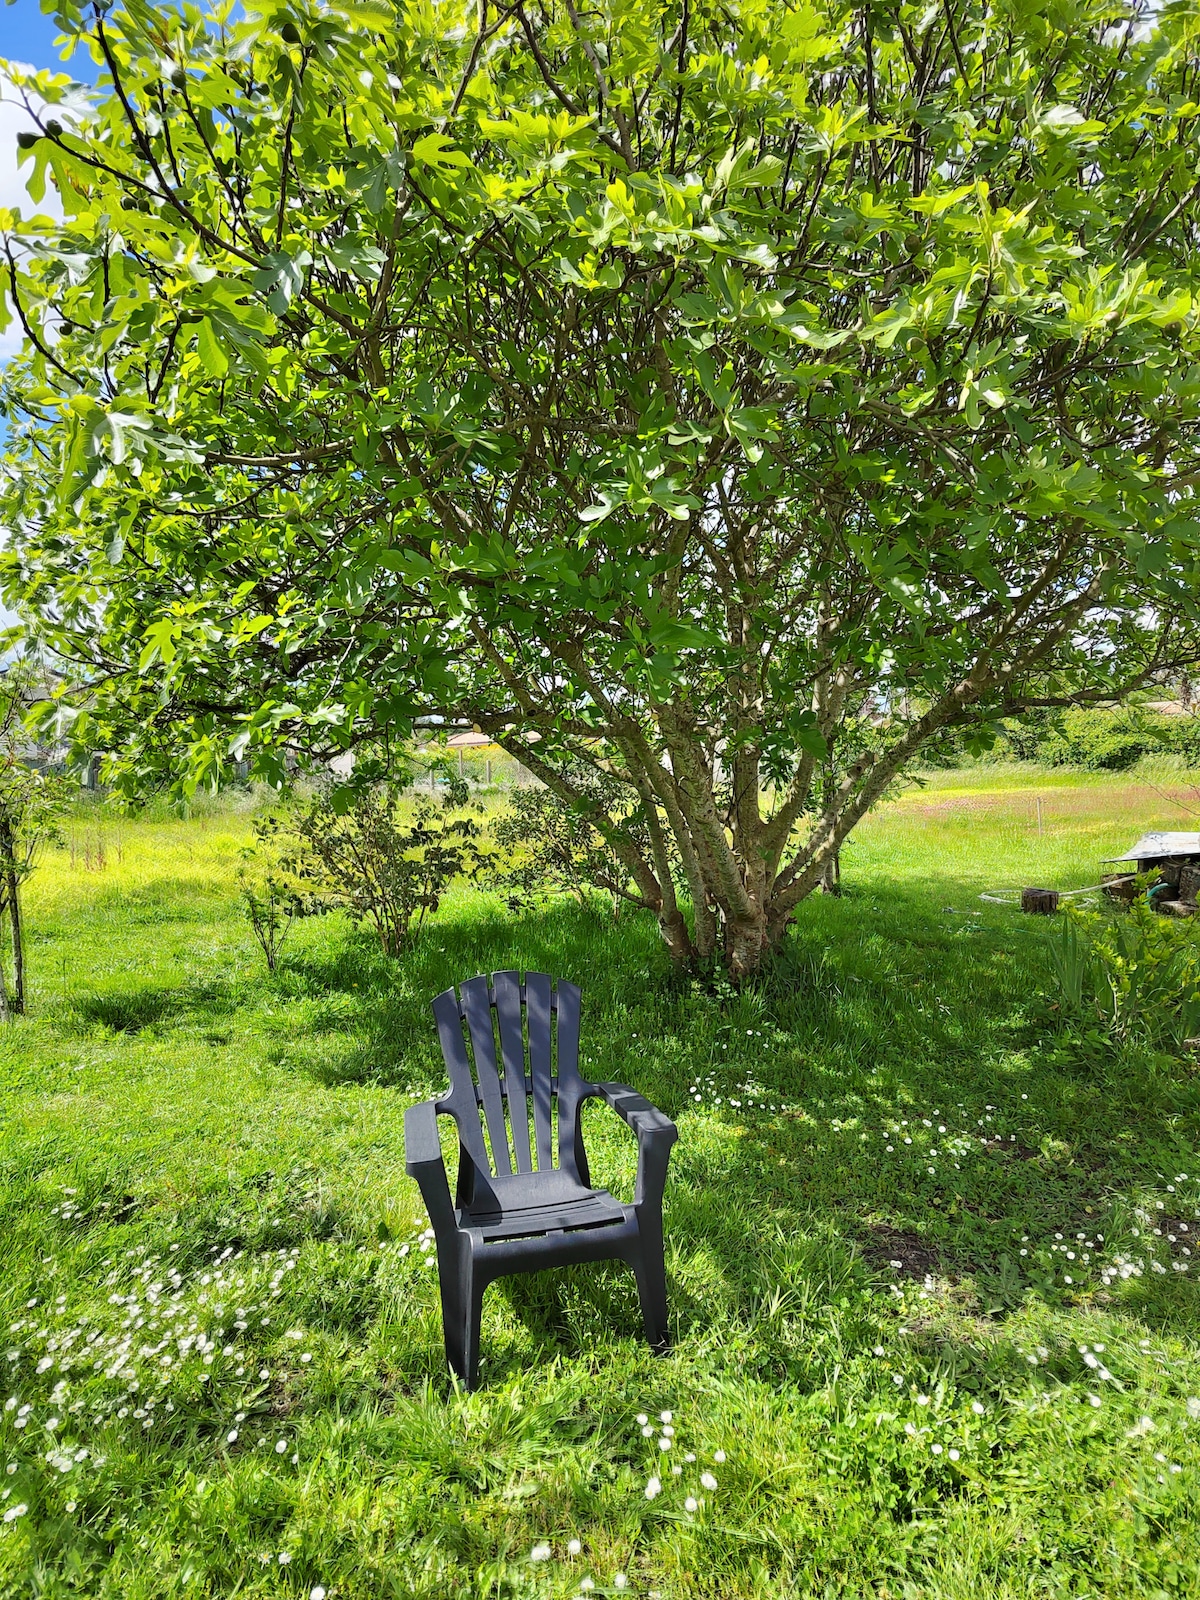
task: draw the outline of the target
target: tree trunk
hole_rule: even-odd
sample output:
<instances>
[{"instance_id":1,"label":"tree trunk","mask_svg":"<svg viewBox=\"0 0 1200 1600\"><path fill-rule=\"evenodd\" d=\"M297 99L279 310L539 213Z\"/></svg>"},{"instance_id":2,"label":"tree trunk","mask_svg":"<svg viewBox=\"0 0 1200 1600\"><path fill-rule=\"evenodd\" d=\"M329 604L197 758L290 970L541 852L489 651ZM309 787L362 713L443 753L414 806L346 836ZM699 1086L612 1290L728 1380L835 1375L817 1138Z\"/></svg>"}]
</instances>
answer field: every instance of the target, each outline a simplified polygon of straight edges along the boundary
<instances>
[{"instance_id":1,"label":"tree trunk","mask_svg":"<svg viewBox=\"0 0 1200 1600\"><path fill-rule=\"evenodd\" d=\"M4 926L7 910L7 892L4 886L5 880L0 877L0 1025L11 1021L12 1015L9 998L9 991L7 977L7 943Z\"/></svg>"},{"instance_id":2,"label":"tree trunk","mask_svg":"<svg viewBox=\"0 0 1200 1600\"><path fill-rule=\"evenodd\" d=\"M13 943L13 956L14 978L11 1007L14 1014L25 1014L25 989L22 928L19 893L19 882L15 872L9 871L6 875L7 896Z\"/></svg>"}]
</instances>

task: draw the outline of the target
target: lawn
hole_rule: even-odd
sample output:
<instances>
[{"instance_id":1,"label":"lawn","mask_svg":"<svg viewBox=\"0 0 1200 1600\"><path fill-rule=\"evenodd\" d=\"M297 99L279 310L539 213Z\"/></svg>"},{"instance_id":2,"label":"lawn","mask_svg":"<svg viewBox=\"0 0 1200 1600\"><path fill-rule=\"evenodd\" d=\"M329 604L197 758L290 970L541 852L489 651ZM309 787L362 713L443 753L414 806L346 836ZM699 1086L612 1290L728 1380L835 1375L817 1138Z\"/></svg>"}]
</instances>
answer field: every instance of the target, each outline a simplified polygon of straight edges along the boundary
<instances>
[{"instance_id":1,"label":"lawn","mask_svg":"<svg viewBox=\"0 0 1200 1600\"><path fill-rule=\"evenodd\" d=\"M1153 825L1190 826L1191 780L1170 770L1104 779L983 766L939 775L879 810L844 852L842 899L811 898L770 981L735 998L673 981L652 925L636 915L614 923L565 902L518 920L488 895L458 892L405 960L390 964L338 916L302 924L270 977L237 906L234 876L249 817L228 804L186 819L125 821L82 809L30 887L32 1014L0 1039L0 1596L146 1597L639 1596L1168 1596L1200 1594L1200 1317L1193 1238L1200 1230L1200 1085L1193 1066L1142 1050L1074 1050L1048 1014L1047 924L977 897L984 889L1094 884L1098 862ZM509 965L547 970L583 984L585 1073L632 1082L679 1123L665 1212L674 1349L656 1360L642 1344L633 1278L614 1264L511 1281L487 1293L480 1392L457 1393L443 1366L435 1271L417 1192L403 1171L402 1111L443 1083L428 999L456 979ZM592 1106L587 1125L595 1177L628 1196L635 1146L611 1112Z\"/></svg>"}]
</instances>

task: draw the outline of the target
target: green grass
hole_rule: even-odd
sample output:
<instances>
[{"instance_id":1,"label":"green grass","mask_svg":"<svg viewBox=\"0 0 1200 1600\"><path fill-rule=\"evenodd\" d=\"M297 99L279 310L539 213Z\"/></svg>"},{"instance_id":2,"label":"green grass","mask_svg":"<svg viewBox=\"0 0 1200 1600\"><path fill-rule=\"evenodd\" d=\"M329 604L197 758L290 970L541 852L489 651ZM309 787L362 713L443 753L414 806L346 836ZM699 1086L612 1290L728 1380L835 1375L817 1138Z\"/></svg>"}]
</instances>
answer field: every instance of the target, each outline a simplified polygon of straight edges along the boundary
<instances>
[{"instance_id":1,"label":"green grass","mask_svg":"<svg viewBox=\"0 0 1200 1600\"><path fill-rule=\"evenodd\" d=\"M593 1595L967 1597L1200 1595L1200 1311L1190 1239L1200 1231L1199 1087L1193 1066L1137 1050L1089 1058L1068 1047L1046 1019L1045 924L976 898L985 888L1095 883L1097 862L1152 825L1188 826L1189 779L1168 769L1107 780L985 767L941 775L878 812L844 854L845 897L809 900L771 981L731 1001L675 983L645 919L607 923L567 905L518 921L485 895L457 895L406 961L389 964L338 917L302 925L270 979L238 911L233 876L249 822L236 812L133 823L79 814L74 849L49 855L30 889L34 1012L0 1041L0 1517L0 1595L113 1596L555 1596ZM457 1393L444 1371L436 1290L417 1191L403 1173L402 1110L443 1081L428 999L457 978L509 965L551 970L584 985L586 1072L631 1081L679 1122L665 1215L675 1348L657 1360L641 1345L633 1280L616 1265L510 1280L487 1293L481 1392ZM610 1112L588 1109L595 1176L628 1195L635 1149ZM676 1432L667 1452L636 1421L666 1411Z\"/></svg>"}]
</instances>

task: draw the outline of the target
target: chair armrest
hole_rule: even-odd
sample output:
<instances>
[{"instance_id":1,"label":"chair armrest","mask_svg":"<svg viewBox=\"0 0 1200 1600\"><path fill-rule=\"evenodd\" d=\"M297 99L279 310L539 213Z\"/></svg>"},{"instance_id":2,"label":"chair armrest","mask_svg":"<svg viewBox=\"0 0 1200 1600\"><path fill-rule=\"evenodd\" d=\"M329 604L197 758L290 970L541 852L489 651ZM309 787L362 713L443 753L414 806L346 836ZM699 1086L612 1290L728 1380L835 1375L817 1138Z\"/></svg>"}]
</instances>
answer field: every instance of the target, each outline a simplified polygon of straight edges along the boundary
<instances>
[{"instance_id":1,"label":"chair armrest","mask_svg":"<svg viewBox=\"0 0 1200 1600\"><path fill-rule=\"evenodd\" d=\"M671 1148L679 1136L675 1124L641 1095L621 1083L606 1082L593 1085L596 1095L603 1099L626 1123L638 1138L639 1156L634 1201L635 1207L651 1206L660 1210Z\"/></svg>"},{"instance_id":2,"label":"chair armrest","mask_svg":"<svg viewBox=\"0 0 1200 1600\"><path fill-rule=\"evenodd\" d=\"M406 1172L418 1182L437 1239L458 1231L437 1129L437 1111L434 1102L425 1102L405 1109Z\"/></svg>"},{"instance_id":3,"label":"chair armrest","mask_svg":"<svg viewBox=\"0 0 1200 1600\"><path fill-rule=\"evenodd\" d=\"M640 1139L652 1135L674 1143L678 1136L675 1124L641 1095L627 1086L616 1082L594 1083L593 1089L631 1128Z\"/></svg>"}]
</instances>

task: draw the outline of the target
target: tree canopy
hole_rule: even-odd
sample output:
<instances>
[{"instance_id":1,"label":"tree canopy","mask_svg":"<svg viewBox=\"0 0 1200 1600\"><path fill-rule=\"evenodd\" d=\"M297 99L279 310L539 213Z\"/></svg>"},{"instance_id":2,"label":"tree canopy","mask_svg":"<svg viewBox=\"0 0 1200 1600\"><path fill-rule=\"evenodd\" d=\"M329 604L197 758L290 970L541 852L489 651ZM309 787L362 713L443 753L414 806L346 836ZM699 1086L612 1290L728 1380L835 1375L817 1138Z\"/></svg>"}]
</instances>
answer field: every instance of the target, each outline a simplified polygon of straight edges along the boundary
<instances>
[{"instance_id":1,"label":"tree canopy","mask_svg":"<svg viewBox=\"0 0 1200 1600\"><path fill-rule=\"evenodd\" d=\"M45 104L28 144L31 214L1 216L12 306L27 340L4 377L3 589L41 639L79 667L60 721L131 787L169 770L204 784L238 758L278 781L289 748L314 755L402 741L422 716L477 724L595 823L677 955L752 971L854 825L931 739L1026 709L1109 699L1200 659L1197 614L1199 61L1191 6L1066 0L847 5L830 0L535 0L167 8L131 1L58 12L64 29L87 32L102 75L94 93L47 74L12 76ZM59 194L62 222L34 214L46 184Z\"/></svg>"}]
</instances>

